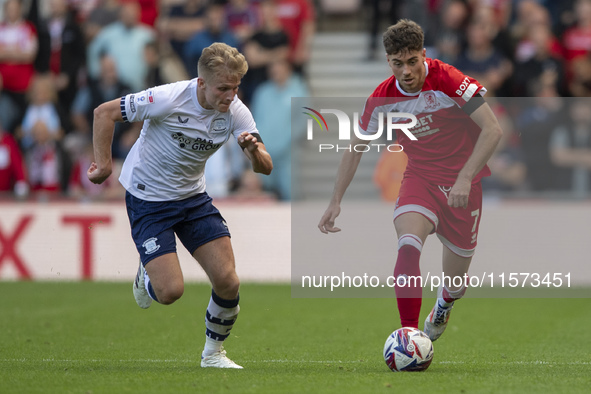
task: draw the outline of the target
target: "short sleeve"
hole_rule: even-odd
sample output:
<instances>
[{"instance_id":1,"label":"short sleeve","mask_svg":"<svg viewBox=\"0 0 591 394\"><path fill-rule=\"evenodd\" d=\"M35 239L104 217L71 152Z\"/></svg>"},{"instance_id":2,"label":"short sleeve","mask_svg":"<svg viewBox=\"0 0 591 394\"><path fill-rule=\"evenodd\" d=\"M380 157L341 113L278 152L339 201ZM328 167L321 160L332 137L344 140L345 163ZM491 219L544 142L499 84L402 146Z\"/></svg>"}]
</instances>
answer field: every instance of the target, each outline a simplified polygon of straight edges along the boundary
<instances>
[{"instance_id":1,"label":"short sleeve","mask_svg":"<svg viewBox=\"0 0 591 394\"><path fill-rule=\"evenodd\" d=\"M359 130L362 134L367 135L375 134L379 128L379 120L377 114L376 107L379 105L376 105L377 101L374 97L369 97L366 102L362 111L362 114L359 120Z\"/></svg>"},{"instance_id":2,"label":"short sleeve","mask_svg":"<svg viewBox=\"0 0 591 394\"><path fill-rule=\"evenodd\" d=\"M233 123L234 125L232 133L236 139L242 132L246 131L252 134L256 133L260 134L257 128L252 114L248 108L241 102L236 106L236 109L233 115L234 116Z\"/></svg>"},{"instance_id":3,"label":"short sleeve","mask_svg":"<svg viewBox=\"0 0 591 394\"><path fill-rule=\"evenodd\" d=\"M168 93L163 86L159 86L136 93L129 94L121 98L120 105L123 120L126 122L137 122L149 119L158 119L169 115L172 110L173 105Z\"/></svg>"},{"instance_id":4,"label":"short sleeve","mask_svg":"<svg viewBox=\"0 0 591 394\"><path fill-rule=\"evenodd\" d=\"M479 92L483 97L487 90L474 78L464 74L453 66L440 62L439 89L451 98L455 100L458 105L462 107Z\"/></svg>"}]
</instances>

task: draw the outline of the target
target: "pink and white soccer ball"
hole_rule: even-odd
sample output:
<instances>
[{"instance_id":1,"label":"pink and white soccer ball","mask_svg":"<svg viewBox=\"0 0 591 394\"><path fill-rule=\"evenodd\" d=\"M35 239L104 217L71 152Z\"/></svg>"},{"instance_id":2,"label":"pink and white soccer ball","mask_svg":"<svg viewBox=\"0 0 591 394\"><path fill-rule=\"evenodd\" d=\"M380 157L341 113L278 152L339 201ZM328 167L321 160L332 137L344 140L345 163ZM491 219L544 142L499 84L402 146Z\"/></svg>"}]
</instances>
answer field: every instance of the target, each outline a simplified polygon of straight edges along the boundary
<instances>
[{"instance_id":1,"label":"pink and white soccer ball","mask_svg":"<svg viewBox=\"0 0 591 394\"><path fill-rule=\"evenodd\" d=\"M427 369L431 363L434 354L432 342L425 333L415 328L409 327L403 327L393 332L386 340L383 353L386 363L391 370L395 372L402 371L423 371Z\"/></svg>"}]
</instances>

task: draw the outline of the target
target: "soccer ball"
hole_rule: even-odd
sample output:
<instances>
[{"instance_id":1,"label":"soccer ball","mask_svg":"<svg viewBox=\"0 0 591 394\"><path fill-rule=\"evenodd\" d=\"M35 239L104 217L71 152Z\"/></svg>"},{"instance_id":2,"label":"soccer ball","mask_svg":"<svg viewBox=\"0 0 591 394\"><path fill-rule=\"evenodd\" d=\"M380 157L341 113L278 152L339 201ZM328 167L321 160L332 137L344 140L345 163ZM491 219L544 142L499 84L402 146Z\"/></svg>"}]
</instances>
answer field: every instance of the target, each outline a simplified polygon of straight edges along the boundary
<instances>
[{"instance_id":1,"label":"soccer ball","mask_svg":"<svg viewBox=\"0 0 591 394\"><path fill-rule=\"evenodd\" d=\"M383 352L384 358L386 363L391 370L395 372L402 371L423 371L427 369L431 363L434 354L432 342L425 333L415 328L409 327L403 327L393 332L386 340Z\"/></svg>"}]
</instances>

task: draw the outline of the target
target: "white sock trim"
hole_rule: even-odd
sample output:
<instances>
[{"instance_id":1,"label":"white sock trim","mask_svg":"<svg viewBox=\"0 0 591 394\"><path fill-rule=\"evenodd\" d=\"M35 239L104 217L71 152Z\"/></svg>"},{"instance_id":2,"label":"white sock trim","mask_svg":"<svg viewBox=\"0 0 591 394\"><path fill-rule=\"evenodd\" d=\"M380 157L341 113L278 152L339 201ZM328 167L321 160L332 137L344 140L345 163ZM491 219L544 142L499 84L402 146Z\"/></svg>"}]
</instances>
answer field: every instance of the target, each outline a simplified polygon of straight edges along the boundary
<instances>
[{"instance_id":1,"label":"white sock trim","mask_svg":"<svg viewBox=\"0 0 591 394\"><path fill-rule=\"evenodd\" d=\"M413 234L403 234L398 240L398 250L403 246L405 245L409 245L415 247L421 253L422 249L423 244L420 238L417 236Z\"/></svg>"},{"instance_id":2,"label":"white sock trim","mask_svg":"<svg viewBox=\"0 0 591 394\"><path fill-rule=\"evenodd\" d=\"M147 293L150 294L149 289L150 279L147 272L145 270L144 275L144 286Z\"/></svg>"},{"instance_id":3,"label":"white sock trim","mask_svg":"<svg viewBox=\"0 0 591 394\"><path fill-rule=\"evenodd\" d=\"M461 298L463 296L462 292L466 289L465 282L462 286L462 287L455 291L451 291L446 287L448 286L443 285L444 288L452 298L456 299L456 300Z\"/></svg>"}]
</instances>

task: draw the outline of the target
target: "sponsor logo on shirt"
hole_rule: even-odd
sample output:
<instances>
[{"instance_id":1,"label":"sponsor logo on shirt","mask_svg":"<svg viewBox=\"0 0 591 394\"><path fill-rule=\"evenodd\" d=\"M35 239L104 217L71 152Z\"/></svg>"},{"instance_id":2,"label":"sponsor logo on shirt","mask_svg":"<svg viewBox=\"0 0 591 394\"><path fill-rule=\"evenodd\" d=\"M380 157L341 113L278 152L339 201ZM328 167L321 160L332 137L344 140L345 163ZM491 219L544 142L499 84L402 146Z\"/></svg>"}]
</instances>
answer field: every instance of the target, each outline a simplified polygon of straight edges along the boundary
<instances>
[{"instance_id":1,"label":"sponsor logo on shirt","mask_svg":"<svg viewBox=\"0 0 591 394\"><path fill-rule=\"evenodd\" d=\"M180 148L185 149L190 149L194 151L203 151L216 150L223 144L219 143L214 145L213 140L208 140L200 138L193 139L188 137L180 132L171 133L172 138L178 142Z\"/></svg>"},{"instance_id":2,"label":"sponsor logo on shirt","mask_svg":"<svg viewBox=\"0 0 591 394\"><path fill-rule=\"evenodd\" d=\"M187 117L186 119L182 119L180 115L179 114L178 119L179 123L184 124L186 124L188 122L189 118Z\"/></svg>"},{"instance_id":3,"label":"sponsor logo on shirt","mask_svg":"<svg viewBox=\"0 0 591 394\"><path fill-rule=\"evenodd\" d=\"M151 104L155 102L153 93L151 90L146 93L137 96L136 101L138 105L142 105Z\"/></svg>"},{"instance_id":4,"label":"sponsor logo on shirt","mask_svg":"<svg viewBox=\"0 0 591 394\"><path fill-rule=\"evenodd\" d=\"M470 81L468 77L465 77L456 91L457 96L461 96L468 87L470 83Z\"/></svg>"},{"instance_id":5,"label":"sponsor logo on shirt","mask_svg":"<svg viewBox=\"0 0 591 394\"><path fill-rule=\"evenodd\" d=\"M130 97L130 109L132 113L134 113L136 112L136 108L134 103L135 95L132 94Z\"/></svg>"},{"instance_id":6,"label":"sponsor logo on shirt","mask_svg":"<svg viewBox=\"0 0 591 394\"><path fill-rule=\"evenodd\" d=\"M418 137L422 137L430 135L439 132L441 129L434 127L433 123L434 123L432 114L429 114L422 117L418 118L417 126L410 129L414 136L418 138Z\"/></svg>"},{"instance_id":7,"label":"sponsor logo on shirt","mask_svg":"<svg viewBox=\"0 0 591 394\"><path fill-rule=\"evenodd\" d=\"M472 97L478 88L478 86L474 83L470 83L470 79L466 76L464 79L457 90L456 89L456 94L461 97L464 101L468 102Z\"/></svg>"}]
</instances>

